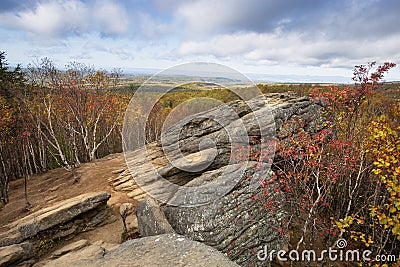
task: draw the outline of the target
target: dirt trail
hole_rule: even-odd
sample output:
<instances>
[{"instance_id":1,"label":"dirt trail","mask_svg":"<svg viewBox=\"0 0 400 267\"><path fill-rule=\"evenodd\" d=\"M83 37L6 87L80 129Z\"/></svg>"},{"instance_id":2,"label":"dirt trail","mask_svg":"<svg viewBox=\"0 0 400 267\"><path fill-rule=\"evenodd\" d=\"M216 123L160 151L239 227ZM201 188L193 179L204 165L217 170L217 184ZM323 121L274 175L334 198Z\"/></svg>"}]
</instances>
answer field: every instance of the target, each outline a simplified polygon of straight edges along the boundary
<instances>
[{"instance_id":1,"label":"dirt trail","mask_svg":"<svg viewBox=\"0 0 400 267\"><path fill-rule=\"evenodd\" d=\"M114 178L119 175L111 173L116 170L125 169L126 165L123 153L113 154L89 163L83 164L76 170L80 177L80 181L74 184L72 174L61 168L55 169L42 174L29 177L28 184L28 199L32 207L28 212L25 208L24 191L23 179L18 180L11 183L9 192L10 202L0 212L0 230L1 232L7 229L6 225L33 212L58 202L84 193L90 192L107 191L112 195L107 204L113 208L113 213L118 219L114 222L95 229L88 232L79 234L75 239L85 238L91 241L101 240L111 243L120 243L123 227L122 222L119 216L119 204L126 202L130 202L136 205L135 201L127 196L124 192L115 191L108 181L109 178ZM130 224L135 224L135 221L131 221Z\"/></svg>"}]
</instances>

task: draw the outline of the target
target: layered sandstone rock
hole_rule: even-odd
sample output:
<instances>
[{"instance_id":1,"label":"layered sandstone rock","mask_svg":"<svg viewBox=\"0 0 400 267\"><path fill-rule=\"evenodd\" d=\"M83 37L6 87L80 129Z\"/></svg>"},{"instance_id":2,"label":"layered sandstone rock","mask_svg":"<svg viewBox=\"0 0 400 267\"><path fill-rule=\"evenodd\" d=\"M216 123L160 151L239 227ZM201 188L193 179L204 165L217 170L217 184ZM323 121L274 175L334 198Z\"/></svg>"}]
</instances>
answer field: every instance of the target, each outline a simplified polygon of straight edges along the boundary
<instances>
[{"instance_id":1,"label":"layered sandstone rock","mask_svg":"<svg viewBox=\"0 0 400 267\"><path fill-rule=\"evenodd\" d=\"M126 158L133 180L126 179L136 186L140 185L141 189L159 202L159 208L154 207L154 202L147 200L139 204L137 212L139 222L147 221L142 216L148 216L145 210L162 210L168 222L175 232L213 247L225 253L231 259L244 266L261 264L256 257L257 251L267 245L272 249L280 250L287 244L287 214L285 210L285 196L277 182L272 179L271 161L279 157L281 151L264 150L265 154L262 158L247 154L241 155L241 150L235 150L234 146L249 146L253 152L264 149L263 145L271 141L279 142L289 132L299 131L297 122L301 121L301 130L317 131L321 125L320 104L312 101L306 97L298 97L292 94L271 94L248 101L234 101L224 108L216 108L187 118L164 132L160 140L136 151L126 153ZM147 230L140 233L144 236L157 234L155 228L153 232L139 224L139 228Z\"/></svg>"}]
</instances>

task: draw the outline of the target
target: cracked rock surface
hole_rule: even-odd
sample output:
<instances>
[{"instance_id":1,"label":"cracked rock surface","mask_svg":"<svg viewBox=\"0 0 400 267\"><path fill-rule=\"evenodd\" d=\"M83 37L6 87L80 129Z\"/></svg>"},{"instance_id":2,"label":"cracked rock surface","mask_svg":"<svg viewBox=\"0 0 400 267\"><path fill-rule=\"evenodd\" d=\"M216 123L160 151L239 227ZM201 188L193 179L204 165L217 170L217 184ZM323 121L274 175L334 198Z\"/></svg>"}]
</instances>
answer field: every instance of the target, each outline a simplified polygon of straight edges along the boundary
<instances>
[{"instance_id":1,"label":"cracked rock surface","mask_svg":"<svg viewBox=\"0 0 400 267\"><path fill-rule=\"evenodd\" d=\"M229 103L227 108L216 108L187 118L165 132L159 141L150 144L145 148L126 155L132 177L148 195L159 201L159 208L155 208L153 202L143 201L138 206L138 221L150 226L155 216L146 217L146 210L162 210L168 222L175 232L213 247L227 255L230 259L243 266L255 266L261 264L255 255L266 245L275 250L282 249L287 243L287 213L285 209L285 195L277 189L281 186L272 179L271 161L279 157L281 151L266 151L265 159L254 159L245 154L245 158L233 161L231 156L242 157L238 151L233 149L233 145L251 145L253 151L259 150L265 139L280 141L279 137L289 132L293 133L298 130L293 121L302 121L302 130L315 132L321 124L320 103L312 101L307 97L299 97L291 93L271 94L245 102L240 100ZM147 227L140 235L149 236L156 234L156 227L153 232ZM207 166L200 170L198 166Z\"/></svg>"}]
</instances>

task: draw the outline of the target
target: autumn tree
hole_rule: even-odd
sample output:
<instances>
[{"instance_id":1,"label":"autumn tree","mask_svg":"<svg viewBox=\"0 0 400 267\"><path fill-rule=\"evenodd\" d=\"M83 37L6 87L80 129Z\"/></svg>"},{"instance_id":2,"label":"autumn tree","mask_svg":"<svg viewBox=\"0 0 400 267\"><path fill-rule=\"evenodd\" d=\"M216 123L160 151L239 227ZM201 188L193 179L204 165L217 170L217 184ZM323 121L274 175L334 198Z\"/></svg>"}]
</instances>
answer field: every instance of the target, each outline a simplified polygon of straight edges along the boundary
<instances>
[{"instance_id":1,"label":"autumn tree","mask_svg":"<svg viewBox=\"0 0 400 267\"><path fill-rule=\"evenodd\" d=\"M45 58L38 63L29 66L28 78L35 89L34 94L26 99L25 103L35 123L37 130L43 137L50 149L48 150L59 165L70 171L74 170L80 163L94 160L99 149L113 133L117 131L117 126L121 128L123 111L126 105L112 90L118 84L119 72L109 73L103 70L97 70L91 67L78 63L71 63L67 65L65 71L58 70L49 59Z\"/></svg>"},{"instance_id":2,"label":"autumn tree","mask_svg":"<svg viewBox=\"0 0 400 267\"><path fill-rule=\"evenodd\" d=\"M379 106L375 98L381 87L381 81L385 73L396 65L388 63L376 67L375 62L365 65L356 66L354 70L354 84L345 86L333 86L312 90L311 94L315 101L323 102L325 106L322 115L325 120L316 124L314 131L304 131L306 126L303 121L294 118L282 127L291 127L296 130L291 132L289 137L283 129L280 137L283 141L278 144L278 151L282 151L274 165L277 176L288 196L288 206L294 215L292 227L298 235L294 237L296 247L312 247L318 238L324 239L332 244L340 235L369 248L373 248L374 253L393 246L393 237L389 243L379 243L376 234L384 229L373 228L369 227L373 220L370 215L370 207L371 201L385 193L384 186L376 181L376 176L372 173L374 161L367 152L371 135L369 129L373 127L373 123L377 116L376 112ZM375 141L379 143L384 140Z\"/></svg>"},{"instance_id":3,"label":"autumn tree","mask_svg":"<svg viewBox=\"0 0 400 267\"><path fill-rule=\"evenodd\" d=\"M59 70L50 59L46 58L29 65L26 71L22 71L19 65L13 69L9 67L5 58L5 52L0 52L0 190L1 203L6 204L8 200L8 190L10 181L23 177L25 181L25 192L27 192L26 182L29 175L46 171L53 168L61 166L74 174L74 181L79 181L75 170L80 164L111 153L120 152L122 148L122 117L130 97L128 95L116 92L115 88L119 87L120 70L115 69L111 73L78 63L71 63L66 66L66 70ZM25 193L27 207L30 206Z\"/></svg>"},{"instance_id":4,"label":"autumn tree","mask_svg":"<svg viewBox=\"0 0 400 267\"><path fill-rule=\"evenodd\" d=\"M84 155L82 155L85 161L91 161L96 158L96 154L99 148L122 122L122 115L125 107L112 92L112 89L116 84L119 74L115 72L109 74L103 70L99 70L77 63L72 63L67 66L67 71L65 72L62 90L62 95L69 113L67 129L73 135L77 135L84 147ZM77 140L73 137L74 147L74 151L78 151L77 144ZM75 153L75 159L79 164L79 156Z\"/></svg>"},{"instance_id":5,"label":"autumn tree","mask_svg":"<svg viewBox=\"0 0 400 267\"><path fill-rule=\"evenodd\" d=\"M25 173L24 166L20 164L22 157L20 151L17 146L17 141L18 137L23 131L19 118L17 97L24 86L24 77L19 64L15 69L11 70L7 62L5 52L0 52L0 159L1 163L0 170L0 196L2 204L6 204L9 200L8 195L9 184L10 180Z\"/></svg>"}]
</instances>

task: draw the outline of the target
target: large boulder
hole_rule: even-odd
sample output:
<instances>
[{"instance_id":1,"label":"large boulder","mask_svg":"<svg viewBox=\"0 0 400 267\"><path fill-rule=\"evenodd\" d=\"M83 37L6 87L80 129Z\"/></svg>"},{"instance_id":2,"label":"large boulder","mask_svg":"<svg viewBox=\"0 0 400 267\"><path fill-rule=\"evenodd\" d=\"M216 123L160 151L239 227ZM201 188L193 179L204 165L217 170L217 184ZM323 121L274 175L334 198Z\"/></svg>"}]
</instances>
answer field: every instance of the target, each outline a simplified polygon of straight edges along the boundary
<instances>
[{"instance_id":1,"label":"large boulder","mask_svg":"<svg viewBox=\"0 0 400 267\"><path fill-rule=\"evenodd\" d=\"M269 185L253 187L250 178L254 173L254 167L258 163L250 161L247 166L244 176L232 190L220 198L201 206L186 207L163 205L162 208L169 222L177 233L187 236L194 240L201 241L227 254L229 258L243 266L255 266L258 261L255 253L267 244L272 248L279 249L285 246L287 239L286 233L287 214L285 210L285 195L278 190L279 186L266 174L263 178L264 182ZM224 168L207 172L191 181L186 186L196 186L209 180L211 176L222 172Z\"/></svg>"},{"instance_id":2,"label":"large boulder","mask_svg":"<svg viewBox=\"0 0 400 267\"><path fill-rule=\"evenodd\" d=\"M153 198L148 198L138 203L137 209L139 211L137 212L138 224L139 231L142 236L150 236L163 234L170 233L176 233L172 227L165 216L157 202Z\"/></svg>"},{"instance_id":3,"label":"large boulder","mask_svg":"<svg viewBox=\"0 0 400 267\"><path fill-rule=\"evenodd\" d=\"M205 266L232 267L238 265L231 261L221 253L214 249L201 243L197 242L176 234L164 234L161 235L136 239L125 242L120 245L115 249L109 250L102 245L92 245L80 250L76 252L69 253L57 259L49 261L45 266L50 266L54 267L61 266L130 266L135 267L150 266L177 266L200 267Z\"/></svg>"},{"instance_id":4,"label":"large boulder","mask_svg":"<svg viewBox=\"0 0 400 267\"><path fill-rule=\"evenodd\" d=\"M86 213L100 206L105 206L108 199L112 196L107 192L98 192L96 193L88 193L60 202L59 203L44 209L42 209L29 215L6 226L9 230L1 234L0 235L0 246L4 246L19 243L55 226L66 223L78 216Z\"/></svg>"},{"instance_id":5,"label":"large boulder","mask_svg":"<svg viewBox=\"0 0 400 267\"><path fill-rule=\"evenodd\" d=\"M31 266L35 261L34 256L38 257L47 254L49 247L56 246L61 240L65 240L81 232L89 230L99 225L104 223L111 218L111 210L106 208L107 201L110 197L110 194L106 192L99 192L97 193L87 193L58 203L54 205L31 214L6 226L7 230L0 235L0 266L7 266L11 265L20 266ZM78 243L57 252L53 255L59 256L70 251L85 246Z\"/></svg>"},{"instance_id":6,"label":"large boulder","mask_svg":"<svg viewBox=\"0 0 400 267\"><path fill-rule=\"evenodd\" d=\"M281 151L265 150L263 157L251 155L251 152L258 151L270 141L275 141L299 130L298 121L301 122L300 130L315 131L322 125L320 113L321 103L317 103L306 97L299 97L293 94L272 94L256 98L246 102L240 100L229 103L227 108L217 108L187 118L164 132L161 139L137 151L124 153L126 158L132 177L147 193L159 201L160 207L173 229L177 233L205 243L225 253L231 259L242 265L258 265L257 252L267 245L272 249L278 250L284 248L288 243L287 216L285 209L285 195L278 182L272 178L271 161L280 156ZM250 155L245 153L245 159L241 158L240 151L233 148L233 143L251 146ZM139 204L137 211L138 221L147 214L142 209L148 206ZM158 234L151 231L142 231L141 236ZM232 161L232 155L242 159Z\"/></svg>"}]
</instances>

